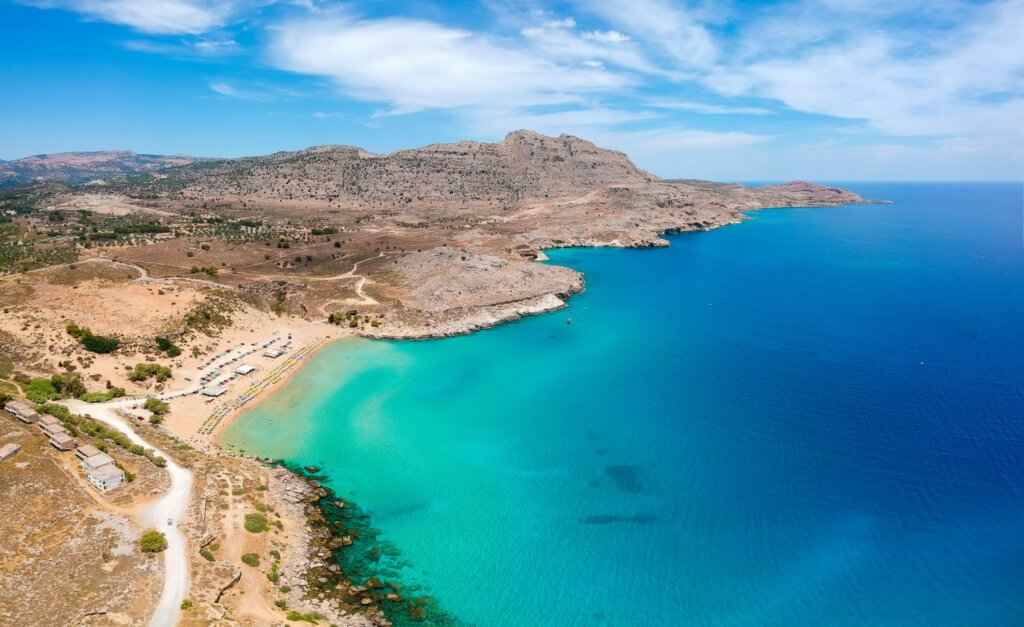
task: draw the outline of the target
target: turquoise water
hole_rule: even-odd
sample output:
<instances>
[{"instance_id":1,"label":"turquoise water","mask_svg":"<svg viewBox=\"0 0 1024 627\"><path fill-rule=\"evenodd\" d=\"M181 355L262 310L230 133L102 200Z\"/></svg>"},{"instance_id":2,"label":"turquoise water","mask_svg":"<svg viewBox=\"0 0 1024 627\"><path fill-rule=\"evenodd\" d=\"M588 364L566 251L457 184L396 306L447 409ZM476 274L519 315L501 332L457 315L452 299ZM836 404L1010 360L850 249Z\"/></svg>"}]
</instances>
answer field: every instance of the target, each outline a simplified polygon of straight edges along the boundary
<instances>
[{"instance_id":1,"label":"turquoise water","mask_svg":"<svg viewBox=\"0 0 1024 627\"><path fill-rule=\"evenodd\" d=\"M850 185L865 196L892 199L893 205L761 211L742 225L674 237L669 250L553 250L552 261L584 271L588 289L564 310L466 337L426 342L342 341L319 354L282 393L232 425L225 439L252 452L321 466L340 495L356 500L398 554L385 556L378 567L407 586L421 585L461 623L483 625L921 625L1024 625L1024 338L1024 257L1020 185Z\"/></svg>"}]
</instances>

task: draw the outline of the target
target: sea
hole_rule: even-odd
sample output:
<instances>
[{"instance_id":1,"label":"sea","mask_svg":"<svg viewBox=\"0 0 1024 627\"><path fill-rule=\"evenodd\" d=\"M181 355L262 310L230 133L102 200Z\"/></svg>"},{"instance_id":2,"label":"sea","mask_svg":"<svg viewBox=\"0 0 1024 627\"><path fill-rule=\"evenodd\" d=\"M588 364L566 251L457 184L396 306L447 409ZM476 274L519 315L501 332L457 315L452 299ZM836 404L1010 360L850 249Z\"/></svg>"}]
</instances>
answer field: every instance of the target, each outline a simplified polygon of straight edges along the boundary
<instances>
[{"instance_id":1,"label":"sea","mask_svg":"<svg viewBox=\"0 0 1024 627\"><path fill-rule=\"evenodd\" d=\"M1024 191L1021 184L839 183L880 204L754 211L741 225L672 236L668 249L552 249L549 262L583 271L587 288L563 309L467 336L429 341L341 340L317 354L281 392L243 415L224 435L226 444L253 454L317 467L331 488L365 516L365 539L341 558L356 579L378 576L401 584L403 595L430 598L430 612L414 618L399 602L387 611L397 624L508 626L1024 626Z\"/></svg>"}]
</instances>

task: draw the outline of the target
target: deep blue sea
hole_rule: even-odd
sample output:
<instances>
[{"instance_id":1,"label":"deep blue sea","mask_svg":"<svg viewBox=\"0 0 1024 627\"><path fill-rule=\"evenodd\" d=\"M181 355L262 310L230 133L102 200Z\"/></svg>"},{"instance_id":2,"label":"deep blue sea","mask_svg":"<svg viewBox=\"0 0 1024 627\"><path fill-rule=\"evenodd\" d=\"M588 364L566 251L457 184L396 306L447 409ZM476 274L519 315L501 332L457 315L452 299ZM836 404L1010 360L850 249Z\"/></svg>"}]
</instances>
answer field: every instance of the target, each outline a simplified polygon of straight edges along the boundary
<instances>
[{"instance_id":1,"label":"deep blue sea","mask_svg":"<svg viewBox=\"0 0 1024 627\"><path fill-rule=\"evenodd\" d=\"M487 626L1024 626L1024 235L1020 184L849 184L850 189L894 204L758 211L741 225L672 237L668 250L579 249L551 251L551 262L584 271L588 287L563 310L466 337L426 342L343 341L323 351L283 391L233 424L225 440L251 452L322 466L335 490L367 511L387 548L377 567L411 591L419 587L460 623Z\"/></svg>"}]
</instances>

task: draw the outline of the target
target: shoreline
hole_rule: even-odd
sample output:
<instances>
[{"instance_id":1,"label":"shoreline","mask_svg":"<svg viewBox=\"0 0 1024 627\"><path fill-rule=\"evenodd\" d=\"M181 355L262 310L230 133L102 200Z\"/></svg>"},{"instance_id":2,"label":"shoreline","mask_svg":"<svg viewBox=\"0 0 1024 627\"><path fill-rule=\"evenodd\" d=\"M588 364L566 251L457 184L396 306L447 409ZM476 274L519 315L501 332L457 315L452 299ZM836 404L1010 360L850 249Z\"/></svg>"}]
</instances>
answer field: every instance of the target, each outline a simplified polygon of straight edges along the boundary
<instances>
[{"instance_id":1,"label":"shoreline","mask_svg":"<svg viewBox=\"0 0 1024 627\"><path fill-rule=\"evenodd\" d=\"M268 400L290 382L303 368L309 361L325 348L341 341L352 339L355 335L346 335L332 338L325 337L309 345L299 348L297 352L277 370L268 376L272 381L264 385L265 379L255 383L252 387L263 386L241 403L234 406L218 419L216 425L208 434L209 440L212 445L222 450L227 450L222 443L222 437L227 428L237 420L242 414L259 406Z\"/></svg>"},{"instance_id":2,"label":"shoreline","mask_svg":"<svg viewBox=\"0 0 1024 627\"><path fill-rule=\"evenodd\" d=\"M483 308L473 315L430 330L409 329L405 332L375 334L366 332L356 333L347 332L321 338L310 344L297 349L297 353L304 351L298 358L294 354L286 363L287 367L277 374L268 375L275 380L259 390L242 403L236 405L218 418L213 429L204 435L207 439L207 444L225 452L234 453L225 446L222 439L225 431L245 413L265 403L288 384L305 366L323 350L340 342L355 339L409 341L421 341L436 340L465 335L493 328L528 317L553 312L566 308L570 297L584 291L581 283L580 289L566 295L547 294L513 303L498 304ZM328 329L338 328L327 323L321 323ZM263 384L262 379L253 387ZM181 438L185 434L174 432Z\"/></svg>"},{"instance_id":3,"label":"shoreline","mask_svg":"<svg viewBox=\"0 0 1024 627\"><path fill-rule=\"evenodd\" d=\"M398 561L399 555L395 549L379 541L381 532L371 525L371 516L351 500L340 496L324 484L328 478L317 468L300 468L280 459L263 463L287 473L294 485L303 486L292 491L301 494L302 514L306 523L306 552L311 558L304 569L293 574L301 581L295 592L314 598L321 609L351 616L356 615L365 616L373 625L403 625L431 619L431 624L455 624L454 619L442 610L430 595L409 594L401 582L385 574L389 560Z\"/></svg>"},{"instance_id":4,"label":"shoreline","mask_svg":"<svg viewBox=\"0 0 1024 627\"><path fill-rule=\"evenodd\" d=\"M208 444L221 451L237 454L223 446L223 433L246 412L261 405L286 386L321 350L342 340L357 338L376 340L411 341L429 341L468 335L529 317L554 312L567 308L572 297L585 291L585 278L581 273L579 283L566 293L548 293L509 303L498 303L479 308L468 315L442 322L436 327L431 324L420 327L411 327L391 332L351 332L325 322L306 322L335 330L335 336L325 338L303 356L300 363L293 363L278 379L241 405L234 407L219 419L214 430L208 434ZM755 207L740 211L737 217L697 228L690 225L667 228L658 232L654 239L623 242L619 240L607 241L589 240L550 242L538 249L536 263L550 261L546 251L575 248L615 248L639 250L670 247L671 243L667 238L692 233L710 232L724 227L741 224L750 218L750 212L775 209L824 208L854 204L877 204L889 201L864 200L860 203L851 203L765 207Z\"/></svg>"}]
</instances>

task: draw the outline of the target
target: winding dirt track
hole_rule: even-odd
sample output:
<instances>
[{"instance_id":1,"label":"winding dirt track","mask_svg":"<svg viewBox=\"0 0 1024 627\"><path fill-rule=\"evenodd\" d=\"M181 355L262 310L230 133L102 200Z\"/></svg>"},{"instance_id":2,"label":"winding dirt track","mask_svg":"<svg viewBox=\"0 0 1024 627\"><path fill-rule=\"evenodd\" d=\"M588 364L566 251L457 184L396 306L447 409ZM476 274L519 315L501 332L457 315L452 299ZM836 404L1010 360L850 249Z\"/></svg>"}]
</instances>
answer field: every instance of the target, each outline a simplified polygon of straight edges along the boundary
<instances>
[{"instance_id":1,"label":"winding dirt track","mask_svg":"<svg viewBox=\"0 0 1024 627\"><path fill-rule=\"evenodd\" d=\"M73 413L86 414L122 432L135 444L151 449L167 461L166 469L170 477L170 486L167 492L145 507L139 517L143 526L165 532L168 547L164 553L164 584L158 604L149 622L149 627L172 627L177 624L181 612L180 605L188 594L189 580L187 549L187 540L178 525L185 517L192 495L193 473L178 464L162 450L152 446L134 431L126 420L117 415L116 410L142 404L145 400L135 398L92 404L77 400L63 402Z\"/></svg>"}]
</instances>

